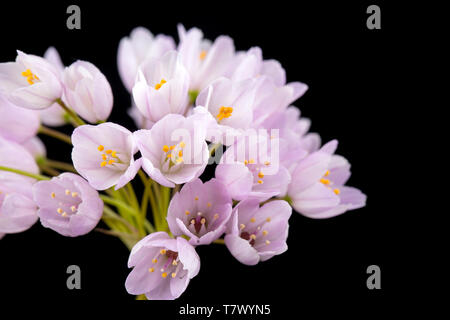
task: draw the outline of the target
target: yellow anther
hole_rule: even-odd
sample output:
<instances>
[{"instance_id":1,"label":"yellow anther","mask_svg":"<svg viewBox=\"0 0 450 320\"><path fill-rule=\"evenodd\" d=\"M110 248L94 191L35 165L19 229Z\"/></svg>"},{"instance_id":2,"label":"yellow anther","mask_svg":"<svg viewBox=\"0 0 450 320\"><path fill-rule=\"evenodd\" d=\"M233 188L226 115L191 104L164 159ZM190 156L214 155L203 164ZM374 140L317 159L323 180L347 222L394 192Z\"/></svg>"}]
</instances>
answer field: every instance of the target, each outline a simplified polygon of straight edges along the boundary
<instances>
[{"instance_id":1,"label":"yellow anther","mask_svg":"<svg viewBox=\"0 0 450 320\"><path fill-rule=\"evenodd\" d=\"M181 157L180 157L175 161L178 163L183 162L183 158Z\"/></svg>"},{"instance_id":2,"label":"yellow anther","mask_svg":"<svg viewBox=\"0 0 450 320\"><path fill-rule=\"evenodd\" d=\"M167 251L166 249L161 249L160 252L161 255L165 255Z\"/></svg>"},{"instance_id":3,"label":"yellow anther","mask_svg":"<svg viewBox=\"0 0 450 320\"><path fill-rule=\"evenodd\" d=\"M160 275L164 278L168 277L167 276L167 273L165 272L164 272Z\"/></svg>"},{"instance_id":4,"label":"yellow anther","mask_svg":"<svg viewBox=\"0 0 450 320\"><path fill-rule=\"evenodd\" d=\"M183 148L187 145L182 141L179 143L179 145L182 149Z\"/></svg>"},{"instance_id":5,"label":"yellow anther","mask_svg":"<svg viewBox=\"0 0 450 320\"><path fill-rule=\"evenodd\" d=\"M256 235L255 234L251 234L250 237L253 241L254 240L256 239Z\"/></svg>"},{"instance_id":6,"label":"yellow anther","mask_svg":"<svg viewBox=\"0 0 450 320\"><path fill-rule=\"evenodd\" d=\"M194 225L195 223L195 219L193 218L190 222L191 225Z\"/></svg>"},{"instance_id":7,"label":"yellow anther","mask_svg":"<svg viewBox=\"0 0 450 320\"><path fill-rule=\"evenodd\" d=\"M207 204L207 207L211 207L212 205L209 201Z\"/></svg>"},{"instance_id":8,"label":"yellow anther","mask_svg":"<svg viewBox=\"0 0 450 320\"><path fill-rule=\"evenodd\" d=\"M262 232L263 236L267 236L268 232L269 231L265 230Z\"/></svg>"},{"instance_id":9,"label":"yellow anther","mask_svg":"<svg viewBox=\"0 0 450 320\"><path fill-rule=\"evenodd\" d=\"M195 199L196 201L199 200L198 196L196 196Z\"/></svg>"},{"instance_id":10,"label":"yellow anther","mask_svg":"<svg viewBox=\"0 0 450 320\"><path fill-rule=\"evenodd\" d=\"M70 194L70 190L66 189L65 192L66 195L69 195Z\"/></svg>"},{"instance_id":11,"label":"yellow anther","mask_svg":"<svg viewBox=\"0 0 450 320\"><path fill-rule=\"evenodd\" d=\"M248 160L244 160L244 164L247 165L248 164Z\"/></svg>"},{"instance_id":12,"label":"yellow anther","mask_svg":"<svg viewBox=\"0 0 450 320\"><path fill-rule=\"evenodd\" d=\"M219 108L219 114L216 116L220 122L222 120L225 118L227 118L231 117L233 110L233 108L231 107L227 107L221 106L220 110Z\"/></svg>"},{"instance_id":13,"label":"yellow anther","mask_svg":"<svg viewBox=\"0 0 450 320\"><path fill-rule=\"evenodd\" d=\"M172 154L167 154L167 158L171 158L172 156Z\"/></svg>"},{"instance_id":14,"label":"yellow anther","mask_svg":"<svg viewBox=\"0 0 450 320\"><path fill-rule=\"evenodd\" d=\"M250 159L249 162L250 164L254 164L255 162L255 160L254 159Z\"/></svg>"},{"instance_id":15,"label":"yellow anther","mask_svg":"<svg viewBox=\"0 0 450 320\"><path fill-rule=\"evenodd\" d=\"M206 50L202 50L200 53L199 58L200 60L204 60L207 54L207 51Z\"/></svg>"},{"instance_id":16,"label":"yellow anther","mask_svg":"<svg viewBox=\"0 0 450 320\"><path fill-rule=\"evenodd\" d=\"M152 263L156 264L158 261L155 257L153 260L152 258Z\"/></svg>"},{"instance_id":17,"label":"yellow anther","mask_svg":"<svg viewBox=\"0 0 450 320\"><path fill-rule=\"evenodd\" d=\"M21 75L27 78L27 82L31 85L34 84L34 80L39 80L39 77L32 73L30 69L27 69L27 70L21 73Z\"/></svg>"},{"instance_id":18,"label":"yellow anther","mask_svg":"<svg viewBox=\"0 0 450 320\"><path fill-rule=\"evenodd\" d=\"M267 160L264 164L267 166L269 166L271 163L268 161Z\"/></svg>"},{"instance_id":19,"label":"yellow anther","mask_svg":"<svg viewBox=\"0 0 450 320\"><path fill-rule=\"evenodd\" d=\"M213 218L215 220L219 218L219 214L216 213Z\"/></svg>"},{"instance_id":20,"label":"yellow anther","mask_svg":"<svg viewBox=\"0 0 450 320\"><path fill-rule=\"evenodd\" d=\"M266 222L270 222L271 220L271 218L269 216L267 219L266 217Z\"/></svg>"},{"instance_id":21,"label":"yellow anther","mask_svg":"<svg viewBox=\"0 0 450 320\"><path fill-rule=\"evenodd\" d=\"M176 276L176 273L172 273L171 276L173 278L177 277Z\"/></svg>"},{"instance_id":22,"label":"yellow anther","mask_svg":"<svg viewBox=\"0 0 450 320\"><path fill-rule=\"evenodd\" d=\"M57 211L60 215L61 214L63 213L63 210L60 208L58 208Z\"/></svg>"},{"instance_id":23,"label":"yellow anther","mask_svg":"<svg viewBox=\"0 0 450 320\"><path fill-rule=\"evenodd\" d=\"M98 151L100 151L100 152L104 150L104 146L103 145L99 145L98 147Z\"/></svg>"},{"instance_id":24,"label":"yellow anther","mask_svg":"<svg viewBox=\"0 0 450 320\"><path fill-rule=\"evenodd\" d=\"M154 271L154 268L152 267L147 270L151 273L155 272Z\"/></svg>"},{"instance_id":25,"label":"yellow anther","mask_svg":"<svg viewBox=\"0 0 450 320\"><path fill-rule=\"evenodd\" d=\"M116 161L114 159L110 159L108 162L109 165L111 165Z\"/></svg>"},{"instance_id":26,"label":"yellow anther","mask_svg":"<svg viewBox=\"0 0 450 320\"><path fill-rule=\"evenodd\" d=\"M259 183L257 184L263 184L263 181L261 180L256 181Z\"/></svg>"},{"instance_id":27,"label":"yellow anther","mask_svg":"<svg viewBox=\"0 0 450 320\"><path fill-rule=\"evenodd\" d=\"M265 241L266 245L269 245L271 242L268 240Z\"/></svg>"},{"instance_id":28,"label":"yellow anther","mask_svg":"<svg viewBox=\"0 0 450 320\"><path fill-rule=\"evenodd\" d=\"M321 180L320 178L320 182L326 185L329 185L330 183L330 181L331 180L322 178Z\"/></svg>"},{"instance_id":29,"label":"yellow anther","mask_svg":"<svg viewBox=\"0 0 450 320\"><path fill-rule=\"evenodd\" d=\"M111 155L112 157L117 158L117 154L116 156L117 152L115 151L113 151Z\"/></svg>"},{"instance_id":30,"label":"yellow anther","mask_svg":"<svg viewBox=\"0 0 450 320\"><path fill-rule=\"evenodd\" d=\"M104 162L101 162L100 166L103 167L107 165L107 161L102 161Z\"/></svg>"},{"instance_id":31,"label":"yellow anther","mask_svg":"<svg viewBox=\"0 0 450 320\"><path fill-rule=\"evenodd\" d=\"M66 217L67 215L66 211L65 213L64 211L62 214L62 217Z\"/></svg>"},{"instance_id":32,"label":"yellow anther","mask_svg":"<svg viewBox=\"0 0 450 320\"><path fill-rule=\"evenodd\" d=\"M200 222L202 225L206 223L206 219L204 218L202 218Z\"/></svg>"},{"instance_id":33,"label":"yellow anther","mask_svg":"<svg viewBox=\"0 0 450 320\"><path fill-rule=\"evenodd\" d=\"M78 195L78 193L76 192L72 192L72 197L77 197Z\"/></svg>"},{"instance_id":34,"label":"yellow anther","mask_svg":"<svg viewBox=\"0 0 450 320\"><path fill-rule=\"evenodd\" d=\"M263 172L261 170L258 174L259 179L260 178L263 178L264 176Z\"/></svg>"},{"instance_id":35,"label":"yellow anther","mask_svg":"<svg viewBox=\"0 0 450 320\"><path fill-rule=\"evenodd\" d=\"M169 147L166 145L163 146L163 151L166 152L170 151L169 150Z\"/></svg>"},{"instance_id":36,"label":"yellow anther","mask_svg":"<svg viewBox=\"0 0 450 320\"><path fill-rule=\"evenodd\" d=\"M170 146L169 149L172 150L176 147L174 146Z\"/></svg>"},{"instance_id":37,"label":"yellow anther","mask_svg":"<svg viewBox=\"0 0 450 320\"><path fill-rule=\"evenodd\" d=\"M51 198L55 198L56 196L55 192L52 192L51 194Z\"/></svg>"},{"instance_id":38,"label":"yellow anther","mask_svg":"<svg viewBox=\"0 0 450 320\"><path fill-rule=\"evenodd\" d=\"M76 207L75 206L71 206L71 211L74 212L76 211Z\"/></svg>"},{"instance_id":39,"label":"yellow anther","mask_svg":"<svg viewBox=\"0 0 450 320\"><path fill-rule=\"evenodd\" d=\"M103 160L107 160L107 155L106 154L102 154L102 158Z\"/></svg>"},{"instance_id":40,"label":"yellow anther","mask_svg":"<svg viewBox=\"0 0 450 320\"><path fill-rule=\"evenodd\" d=\"M185 215L189 215L190 213L190 211L186 210L185 213Z\"/></svg>"},{"instance_id":41,"label":"yellow anther","mask_svg":"<svg viewBox=\"0 0 450 320\"><path fill-rule=\"evenodd\" d=\"M183 152L181 149L178 154L179 157L182 157L183 156Z\"/></svg>"},{"instance_id":42,"label":"yellow anther","mask_svg":"<svg viewBox=\"0 0 450 320\"><path fill-rule=\"evenodd\" d=\"M324 176L328 176L330 173L330 172L328 169L325 174L324 175Z\"/></svg>"},{"instance_id":43,"label":"yellow anther","mask_svg":"<svg viewBox=\"0 0 450 320\"><path fill-rule=\"evenodd\" d=\"M173 260L172 263L172 265L176 266L178 263L176 260Z\"/></svg>"},{"instance_id":44,"label":"yellow anther","mask_svg":"<svg viewBox=\"0 0 450 320\"><path fill-rule=\"evenodd\" d=\"M256 220L253 216L250 220L250 222L254 223Z\"/></svg>"},{"instance_id":45,"label":"yellow anther","mask_svg":"<svg viewBox=\"0 0 450 320\"><path fill-rule=\"evenodd\" d=\"M107 154L111 154L113 151L109 149L104 152Z\"/></svg>"},{"instance_id":46,"label":"yellow anther","mask_svg":"<svg viewBox=\"0 0 450 320\"><path fill-rule=\"evenodd\" d=\"M337 188L332 191L337 195L341 194L340 193L340 190Z\"/></svg>"},{"instance_id":47,"label":"yellow anther","mask_svg":"<svg viewBox=\"0 0 450 320\"><path fill-rule=\"evenodd\" d=\"M159 82L161 83L156 84L155 87L156 90L159 90L163 85L164 83L165 85L166 81L167 80L163 79Z\"/></svg>"},{"instance_id":48,"label":"yellow anther","mask_svg":"<svg viewBox=\"0 0 450 320\"><path fill-rule=\"evenodd\" d=\"M240 228L241 230L245 229L246 225L245 227L245 224L240 224Z\"/></svg>"}]
</instances>

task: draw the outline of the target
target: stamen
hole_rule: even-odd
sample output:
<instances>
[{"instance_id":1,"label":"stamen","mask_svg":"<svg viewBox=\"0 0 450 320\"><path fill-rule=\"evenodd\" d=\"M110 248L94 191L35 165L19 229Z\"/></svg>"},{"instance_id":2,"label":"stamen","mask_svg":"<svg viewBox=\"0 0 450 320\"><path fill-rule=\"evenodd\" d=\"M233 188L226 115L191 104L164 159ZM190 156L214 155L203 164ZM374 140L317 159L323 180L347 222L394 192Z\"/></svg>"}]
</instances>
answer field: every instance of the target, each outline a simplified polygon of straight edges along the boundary
<instances>
[{"instance_id":1,"label":"stamen","mask_svg":"<svg viewBox=\"0 0 450 320\"><path fill-rule=\"evenodd\" d=\"M76 192L72 192L72 197L77 197L78 195L78 193Z\"/></svg>"},{"instance_id":2,"label":"stamen","mask_svg":"<svg viewBox=\"0 0 450 320\"><path fill-rule=\"evenodd\" d=\"M176 273L174 272L171 274L172 278L175 278L176 277Z\"/></svg>"},{"instance_id":3,"label":"stamen","mask_svg":"<svg viewBox=\"0 0 450 320\"><path fill-rule=\"evenodd\" d=\"M219 114L216 116L219 122L225 118L227 118L231 117L233 110L233 108L231 107L227 107L221 106L219 110Z\"/></svg>"},{"instance_id":4,"label":"stamen","mask_svg":"<svg viewBox=\"0 0 450 320\"><path fill-rule=\"evenodd\" d=\"M161 255L165 255L167 251L166 249L161 249L160 252Z\"/></svg>"},{"instance_id":5,"label":"stamen","mask_svg":"<svg viewBox=\"0 0 450 320\"><path fill-rule=\"evenodd\" d=\"M265 241L266 245L269 245L271 242L268 240Z\"/></svg>"},{"instance_id":6,"label":"stamen","mask_svg":"<svg viewBox=\"0 0 450 320\"><path fill-rule=\"evenodd\" d=\"M163 150L165 153L169 151L169 147L166 145L164 145L163 148Z\"/></svg>"},{"instance_id":7,"label":"stamen","mask_svg":"<svg viewBox=\"0 0 450 320\"><path fill-rule=\"evenodd\" d=\"M51 198L53 198L53 200L56 196L55 192L52 192L51 194Z\"/></svg>"},{"instance_id":8,"label":"stamen","mask_svg":"<svg viewBox=\"0 0 450 320\"><path fill-rule=\"evenodd\" d=\"M203 217L200 221L200 222L202 225L206 223L206 219L204 218Z\"/></svg>"},{"instance_id":9,"label":"stamen","mask_svg":"<svg viewBox=\"0 0 450 320\"><path fill-rule=\"evenodd\" d=\"M244 160L244 164L247 165L248 164L248 160Z\"/></svg>"},{"instance_id":10,"label":"stamen","mask_svg":"<svg viewBox=\"0 0 450 320\"><path fill-rule=\"evenodd\" d=\"M265 230L261 233L263 233L263 236L267 236L268 232L269 231Z\"/></svg>"},{"instance_id":11,"label":"stamen","mask_svg":"<svg viewBox=\"0 0 450 320\"><path fill-rule=\"evenodd\" d=\"M331 180L322 178L321 180L320 178L320 182L326 185L329 185L330 183L330 181Z\"/></svg>"},{"instance_id":12,"label":"stamen","mask_svg":"<svg viewBox=\"0 0 450 320\"><path fill-rule=\"evenodd\" d=\"M267 219L266 217L266 222L270 222L271 220L271 218L269 216Z\"/></svg>"},{"instance_id":13,"label":"stamen","mask_svg":"<svg viewBox=\"0 0 450 320\"><path fill-rule=\"evenodd\" d=\"M240 224L240 228L241 230L245 229L246 225L245 227L245 224Z\"/></svg>"},{"instance_id":14,"label":"stamen","mask_svg":"<svg viewBox=\"0 0 450 320\"><path fill-rule=\"evenodd\" d=\"M147 270L151 273L155 272L154 271L154 268L152 267Z\"/></svg>"},{"instance_id":15,"label":"stamen","mask_svg":"<svg viewBox=\"0 0 450 320\"><path fill-rule=\"evenodd\" d=\"M219 214L217 213L216 213L213 218L215 220L217 220L219 218Z\"/></svg>"},{"instance_id":16,"label":"stamen","mask_svg":"<svg viewBox=\"0 0 450 320\"><path fill-rule=\"evenodd\" d=\"M256 220L253 216L250 220L253 224Z\"/></svg>"},{"instance_id":17,"label":"stamen","mask_svg":"<svg viewBox=\"0 0 450 320\"><path fill-rule=\"evenodd\" d=\"M76 207L75 206L71 206L71 211L74 212L76 211Z\"/></svg>"},{"instance_id":18,"label":"stamen","mask_svg":"<svg viewBox=\"0 0 450 320\"><path fill-rule=\"evenodd\" d=\"M267 160L264 164L267 166L271 165L270 164L269 160L268 162Z\"/></svg>"},{"instance_id":19,"label":"stamen","mask_svg":"<svg viewBox=\"0 0 450 320\"><path fill-rule=\"evenodd\" d=\"M112 150L108 149L110 150L106 150L105 153L107 154L111 154L112 152Z\"/></svg>"},{"instance_id":20,"label":"stamen","mask_svg":"<svg viewBox=\"0 0 450 320\"><path fill-rule=\"evenodd\" d=\"M182 140L179 144L181 148L184 148L186 145Z\"/></svg>"},{"instance_id":21,"label":"stamen","mask_svg":"<svg viewBox=\"0 0 450 320\"><path fill-rule=\"evenodd\" d=\"M153 260L152 258L152 263L156 264L158 261L155 257Z\"/></svg>"},{"instance_id":22,"label":"stamen","mask_svg":"<svg viewBox=\"0 0 450 320\"><path fill-rule=\"evenodd\" d=\"M190 213L190 211L186 210L185 213L187 215L191 214Z\"/></svg>"},{"instance_id":23,"label":"stamen","mask_svg":"<svg viewBox=\"0 0 450 320\"><path fill-rule=\"evenodd\" d=\"M212 205L209 201L207 204L207 207L211 207Z\"/></svg>"},{"instance_id":24,"label":"stamen","mask_svg":"<svg viewBox=\"0 0 450 320\"><path fill-rule=\"evenodd\" d=\"M196 201L199 200L198 196L196 196L195 199Z\"/></svg>"},{"instance_id":25,"label":"stamen","mask_svg":"<svg viewBox=\"0 0 450 320\"><path fill-rule=\"evenodd\" d=\"M165 272L164 272L160 275L164 278L168 277L167 276L167 273Z\"/></svg>"},{"instance_id":26,"label":"stamen","mask_svg":"<svg viewBox=\"0 0 450 320\"><path fill-rule=\"evenodd\" d=\"M324 175L325 177L329 175L330 173L330 172L328 169Z\"/></svg>"},{"instance_id":27,"label":"stamen","mask_svg":"<svg viewBox=\"0 0 450 320\"><path fill-rule=\"evenodd\" d=\"M254 164L255 162L255 160L254 159L250 159L249 162L250 164Z\"/></svg>"},{"instance_id":28,"label":"stamen","mask_svg":"<svg viewBox=\"0 0 450 320\"><path fill-rule=\"evenodd\" d=\"M332 191L337 195L341 194L340 193L340 190L337 188Z\"/></svg>"},{"instance_id":29,"label":"stamen","mask_svg":"<svg viewBox=\"0 0 450 320\"><path fill-rule=\"evenodd\" d=\"M66 189L65 192L66 195L69 195L71 193L70 190Z\"/></svg>"},{"instance_id":30,"label":"stamen","mask_svg":"<svg viewBox=\"0 0 450 320\"><path fill-rule=\"evenodd\" d=\"M167 82L165 81L167 80L163 79L160 81L161 82L155 85L155 89L158 90Z\"/></svg>"},{"instance_id":31,"label":"stamen","mask_svg":"<svg viewBox=\"0 0 450 320\"><path fill-rule=\"evenodd\" d=\"M107 165L107 161L102 161L104 162L101 162L100 166L103 167Z\"/></svg>"},{"instance_id":32,"label":"stamen","mask_svg":"<svg viewBox=\"0 0 450 320\"><path fill-rule=\"evenodd\" d=\"M172 263L172 265L176 266L178 263L176 260L173 260Z\"/></svg>"},{"instance_id":33,"label":"stamen","mask_svg":"<svg viewBox=\"0 0 450 320\"><path fill-rule=\"evenodd\" d=\"M60 215L61 214L63 213L63 210L60 208L58 208L57 211Z\"/></svg>"},{"instance_id":34,"label":"stamen","mask_svg":"<svg viewBox=\"0 0 450 320\"><path fill-rule=\"evenodd\" d=\"M263 181L261 180L256 181L259 183L257 184L263 184Z\"/></svg>"},{"instance_id":35,"label":"stamen","mask_svg":"<svg viewBox=\"0 0 450 320\"><path fill-rule=\"evenodd\" d=\"M103 145L99 145L101 146L98 146L98 151L102 152L104 150L104 146Z\"/></svg>"},{"instance_id":36,"label":"stamen","mask_svg":"<svg viewBox=\"0 0 450 320\"><path fill-rule=\"evenodd\" d=\"M206 50L202 50L200 53L199 58L200 60L204 60L207 54L207 51Z\"/></svg>"},{"instance_id":37,"label":"stamen","mask_svg":"<svg viewBox=\"0 0 450 320\"><path fill-rule=\"evenodd\" d=\"M108 162L109 165L113 164L115 161L114 159L110 159Z\"/></svg>"},{"instance_id":38,"label":"stamen","mask_svg":"<svg viewBox=\"0 0 450 320\"><path fill-rule=\"evenodd\" d=\"M264 175L261 170L258 174L258 175L259 178L263 178L264 176Z\"/></svg>"},{"instance_id":39,"label":"stamen","mask_svg":"<svg viewBox=\"0 0 450 320\"><path fill-rule=\"evenodd\" d=\"M251 234L250 237L253 241L254 240L256 239L256 235L255 234Z\"/></svg>"},{"instance_id":40,"label":"stamen","mask_svg":"<svg viewBox=\"0 0 450 320\"><path fill-rule=\"evenodd\" d=\"M62 214L62 217L66 217L67 215L66 211L65 213L64 211Z\"/></svg>"}]
</instances>

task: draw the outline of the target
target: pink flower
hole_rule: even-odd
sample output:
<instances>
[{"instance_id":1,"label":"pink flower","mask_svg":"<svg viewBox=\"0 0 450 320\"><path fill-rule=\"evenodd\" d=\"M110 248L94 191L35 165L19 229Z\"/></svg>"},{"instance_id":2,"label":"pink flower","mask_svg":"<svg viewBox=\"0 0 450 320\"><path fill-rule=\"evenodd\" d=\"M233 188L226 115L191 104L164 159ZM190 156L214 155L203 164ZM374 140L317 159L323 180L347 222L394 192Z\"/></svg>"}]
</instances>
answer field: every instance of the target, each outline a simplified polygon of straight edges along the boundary
<instances>
[{"instance_id":1,"label":"pink flower","mask_svg":"<svg viewBox=\"0 0 450 320\"><path fill-rule=\"evenodd\" d=\"M134 141L132 133L122 126L107 122L96 126L90 125L84 125L76 128L72 135L73 150L72 153L72 160L75 168L89 183L93 187L98 190L105 190L115 185L116 190L122 187L134 178L140 168L141 160L134 161L134 154L138 151Z\"/></svg>"},{"instance_id":2,"label":"pink flower","mask_svg":"<svg viewBox=\"0 0 450 320\"><path fill-rule=\"evenodd\" d=\"M50 107L54 103L56 99L61 98L63 89L60 79L60 75L57 69L48 61L40 57L33 55L28 55L18 50L18 54L15 62L0 63L0 92L4 94L9 101L18 106L31 109L42 109Z\"/></svg>"},{"instance_id":3,"label":"pink flower","mask_svg":"<svg viewBox=\"0 0 450 320\"><path fill-rule=\"evenodd\" d=\"M107 79L96 66L91 63L84 61L77 61L65 69L63 78L65 87L65 97L70 106L83 118L91 123L95 123L106 120L109 116L112 110L113 102L113 96L111 88Z\"/></svg>"},{"instance_id":4,"label":"pink flower","mask_svg":"<svg viewBox=\"0 0 450 320\"><path fill-rule=\"evenodd\" d=\"M184 235L190 238L190 243L194 245L209 244L220 237L224 232L232 211L232 202L224 185L215 179L213 179L203 184L200 179L196 179L191 182L184 185L180 192L175 194L170 203L167 216L167 222L172 233L176 236Z\"/></svg>"},{"instance_id":5,"label":"pink flower","mask_svg":"<svg viewBox=\"0 0 450 320\"><path fill-rule=\"evenodd\" d=\"M206 88L214 80L224 75L231 65L234 59L235 50L233 40L227 36L220 36L211 45L210 41L203 39L203 34L199 29L195 28L186 31L181 23L178 27L178 32L180 40L178 47L182 62L188 71L191 77L190 90L198 92Z\"/></svg>"},{"instance_id":6,"label":"pink flower","mask_svg":"<svg viewBox=\"0 0 450 320\"><path fill-rule=\"evenodd\" d=\"M180 115L173 114L169 114L159 121L149 130L142 129L134 133L137 144L143 158L142 167L152 179L164 186L170 187L191 181L200 176L203 172L207 164L209 155L208 148L205 140L206 134L206 129L200 121L196 121L194 116L186 118Z\"/></svg>"},{"instance_id":7,"label":"pink flower","mask_svg":"<svg viewBox=\"0 0 450 320\"><path fill-rule=\"evenodd\" d=\"M133 88L133 98L137 107L144 117L148 119L151 123L155 123L168 114L184 114L188 103L189 75L181 63L177 51L169 51L159 59L148 59L140 66L135 84Z\"/></svg>"},{"instance_id":8,"label":"pink flower","mask_svg":"<svg viewBox=\"0 0 450 320\"><path fill-rule=\"evenodd\" d=\"M180 237L173 239L165 232L157 232L149 235L144 238L135 245L131 251L128 263L128 267L134 267L126 280L125 286L128 293L136 295L143 294L150 300L172 300L178 298L186 289L191 279L198 274L200 266L200 259L194 248L184 239Z\"/></svg>"},{"instance_id":9,"label":"pink flower","mask_svg":"<svg viewBox=\"0 0 450 320\"><path fill-rule=\"evenodd\" d=\"M16 106L6 99L0 94L0 136L7 139L20 143L25 142L36 135L39 127L40 126L39 115L36 111L23 108Z\"/></svg>"},{"instance_id":10,"label":"pink flower","mask_svg":"<svg viewBox=\"0 0 450 320\"><path fill-rule=\"evenodd\" d=\"M75 237L86 234L92 230L98 223L101 218L103 211L103 202L99 197L98 192L91 187L86 181L76 174L68 173L64 173L47 181L41 181L36 183L33 187L33 191L34 199L39 208L38 215L43 226L51 229L65 236Z\"/></svg>"},{"instance_id":11,"label":"pink flower","mask_svg":"<svg viewBox=\"0 0 450 320\"><path fill-rule=\"evenodd\" d=\"M117 63L120 76L125 86L130 93L134 85L139 65L147 59L159 58L168 51L175 49L175 44L171 36L160 35L154 36L150 31L142 27L138 27L133 29L129 37L125 37L121 39L118 50Z\"/></svg>"},{"instance_id":12,"label":"pink flower","mask_svg":"<svg viewBox=\"0 0 450 320\"><path fill-rule=\"evenodd\" d=\"M225 244L235 258L242 263L248 265L256 265L258 262L267 260L286 251L287 247L286 241L288 234L288 221L292 213L292 209L286 201L280 200L271 201L259 208L259 201L255 199L250 199L239 203L234 210L230 223L229 231L225 238Z\"/></svg>"},{"instance_id":13,"label":"pink flower","mask_svg":"<svg viewBox=\"0 0 450 320\"><path fill-rule=\"evenodd\" d=\"M31 189L35 179L30 178L14 173L0 170L0 234L15 233L25 231L37 221L38 217L36 213L37 209L32 197ZM4 139L0 137L0 166L8 167L26 171L37 174L39 170L32 156L21 146L13 142Z\"/></svg>"},{"instance_id":14,"label":"pink flower","mask_svg":"<svg viewBox=\"0 0 450 320\"><path fill-rule=\"evenodd\" d=\"M292 175L292 181L289 187L288 194L292 200L292 205L296 211L310 218L329 218L343 213L349 210L356 209L365 206L366 197L360 190L350 187L344 185L350 176L350 165L345 158L333 154L337 147L337 141L333 140L325 145L318 151L314 152L304 159L300 161Z\"/></svg>"}]
</instances>

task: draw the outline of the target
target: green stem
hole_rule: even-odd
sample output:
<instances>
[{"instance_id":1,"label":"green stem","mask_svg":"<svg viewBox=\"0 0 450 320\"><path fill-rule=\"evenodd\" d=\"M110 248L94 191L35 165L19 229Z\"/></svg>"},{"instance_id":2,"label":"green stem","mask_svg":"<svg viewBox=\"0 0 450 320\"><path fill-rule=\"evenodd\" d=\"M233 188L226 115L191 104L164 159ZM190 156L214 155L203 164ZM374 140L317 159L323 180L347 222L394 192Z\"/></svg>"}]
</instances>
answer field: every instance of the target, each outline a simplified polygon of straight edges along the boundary
<instances>
[{"instance_id":1,"label":"green stem","mask_svg":"<svg viewBox=\"0 0 450 320\"><path fill-rule=\"evenodd\" d=\"M43 172L52 176L57 176L61 173L56 170L45 165L41 165L43 164L39 165L39 167L41 170Z\"/></svg>"},{"instance_id":2,"label":"green stem","mask_svg":"<svg viewBox=\"0 0 450 320\"><path fill-rule=\"evenodd\" d=\"M38 131L38 133L46 135L52 137L69 144L72 145L71 139L70 136L67 135L58 131L41 125Z\"/></svg>"},{"instance_id":3,"label":"green stem","mask_svg":"<svg viewBox=\"0 0 450 320\"><path fill-rule=\"evenodd\" d=\"M0 170L5 171L11 172L25 176L33 178L39 180L49 180L50 178L46 176L25 171L13 168L2 166L0 166Z\"/></svg>"},{"instance_id":4,"label":"green stem","mask_svg":"<svg viewBox=\"0 0 450 320\"><path fill-rule=\"evenodd\" d=\"M122 200L115 199L105 195L100 195L100 197L105 203L110 204L117 207L122 209L128 213L132 215L136 215L136 211L134 209L124 202L120 201Z\"/></svg>"},{"instance_id":5,"label":"green stem","mask_svg":"<svg viewBox=\"0 0 450 320\"><path fill-rule=\"evenodd\" d=\"M57 100L56 98L56 103L58 103L66 112L73 120L77 126L87 124L71 109L59 98Z\"/></svg>"},{"instance_id":6,"label":"green stem","mask_svg":"<svg viewBox=\"0 0 450 320\"><path fill-rule=\"evenodd\" d=\"M53 168L72 172L77 173L77 172L73 166L74 165L69 164L69 163L53 160L49 159L45 159L44 162L45 165L49 165L48 166Z\"/></svg>"}]
</instances>

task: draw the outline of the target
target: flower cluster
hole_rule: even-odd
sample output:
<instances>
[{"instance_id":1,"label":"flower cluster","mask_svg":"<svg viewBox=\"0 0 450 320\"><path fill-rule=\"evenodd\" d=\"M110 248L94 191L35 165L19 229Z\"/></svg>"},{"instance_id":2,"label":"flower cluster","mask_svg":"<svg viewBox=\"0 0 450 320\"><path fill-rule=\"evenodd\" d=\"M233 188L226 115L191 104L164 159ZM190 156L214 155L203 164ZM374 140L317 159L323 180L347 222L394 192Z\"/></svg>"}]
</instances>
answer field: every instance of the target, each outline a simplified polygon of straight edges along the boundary
<instances>
[{"instance_id":1,"label":"flower cluster","mask_svg":"<svg viewBox=\"0 0 450 320\"><path fill-rule=\"evenodd\" d=\"M360 190L345 185L350 176L350 164L344 157L335 154L338 142L334 140L323 145L318 134L309 132L310 121L300 116L299 109L291 105L307 91L307 85L299 82L286 83L286 72L278 61L264 59L260 47L237 52L230 37L222 36L209 42L198 28L187 30L181 24L178 28L178 45L170 36L153 34L145 28L137 28L120 41L117 59L119 74L132 99L129 113L139 129L134 132L118 124L107 121L113 106L113 93L108 81L101 71L90 62L77 61L65 68L55 48L49 48L43 57L18 52L15 62L0 63L0 236L25 231L39 220L43 226L69 237L81 236L93 230L119 237L131 251L128 264L132 270L125 283L126 290L132 295L145 295L147 299L176 299L184 292L190 280L199 273L200 260L195 248L200 245L225 244L232 256L243 264L254 265L287 251L288 224L293 209L304 216L319 219L332 217L365 205L366 197ZM47 135L72 145L71 163L48 159L38 134ZM70 123L75 128L70 136L54 128ZM214 165L214 176L209 181L202 175L208 165ZM142 187L136 192L133 184L142 183ZM96 227L100 222L108 228Z\"/></svg>"}]
</instances>

